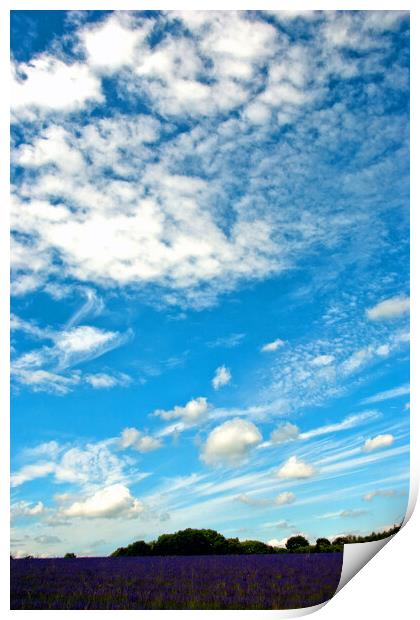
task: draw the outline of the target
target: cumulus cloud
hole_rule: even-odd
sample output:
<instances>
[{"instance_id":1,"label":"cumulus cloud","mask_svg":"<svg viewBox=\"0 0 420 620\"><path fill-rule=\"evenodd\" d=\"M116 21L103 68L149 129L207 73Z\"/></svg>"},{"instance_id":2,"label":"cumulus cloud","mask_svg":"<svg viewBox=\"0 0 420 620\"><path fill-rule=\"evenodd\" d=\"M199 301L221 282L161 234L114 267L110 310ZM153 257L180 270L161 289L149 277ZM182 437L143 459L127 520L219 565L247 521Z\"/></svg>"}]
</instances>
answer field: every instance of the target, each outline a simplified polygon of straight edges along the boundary
<instances>
[{"instance_id":1,"label":"cumulus cloud","mask_svg":"<svg viewBox=\"0 0 420 620\"><path fill-rule=\"evenodd\" d=\"M165 420L174 420L178 419L187 424L194 424L201 421L206 418L210 408L210 406L205 397L198 397L187 402L185 406L176 406L170 410L163 410L159 409L154 411L153 415L161 418Z\"/></svg>"},{"instance_id":2,"label":"cumulus cloud","mask_svg":"<svg viewBox=\"0 0 420 620\"><path fill-rule=\"evenodd\" d=\"M279 339L275 339L275 340L268 343L262 346L261 349L262 352L272 352L277 350L285 344L283 340Z\"/></svg>"},{"instance_id":3,"label":"cumulus cloud","mask_svg":"<svg viewBox=\"0 0 420 620\"><path fill-rule=\"evenodd\" d=\"M394 442L394 438L392 434L381 434L366 440L363 446L363 450L367 452L386 447L390 446Z\"/></svg>"},{"instance_id":4,"label":"cumulus cloud","mask_svg":"<svg viewBox=\"0 0 420 620\"><path fill-rule=\"evenodd\" d=\"M387 299L386 299L374 306L366 310L366 314L369 319L372 320L392 319L408 313L410 309L410 301L409 297L401 296L397 296Z\"/></svg>"},{"instance_id":5,"label":"cumulus cloud","mask_svg":"<svg viewBox=\"0 0 420 620\"><path fill-rule=\"evenodd\" d=\"M279 539L274 538L267 541L267 545L277 548L285 548L288 538L286 537L287 538Z\"/></svg>"},{"instance_id":6,"label":"cumulus cloud","mask_svg":"<svg viewBox=\"0 0 420 620\"><path fill-rule=\"evenodd\" d=\"M201 454L201 458L207 465L216 465L220 464L237 465L244 461L250 453L252 449L258 445L262 440L262 435L258 428L251 422L239 418L235 418L225 422L211 431L206 440Z\"/></svg>"},{"instance_id":7,"label":"cumulus cloud","mask_svg":"<svg viewBox=\"0 0 420 620\"><path fill-rule=\"evenodd\" d=\"M119 443L122 448L131 448L143 453L152 451L161 447L163 442L158 438L143 433L135 428L131 427L123 429Z\"/></svg>"},{"instance_id":8,"label":"cumulus cloud","mask_svg":"<svg viewBox=\"0 0 420 620\"><path fill-rule=\"evenodd\" d=\"M287 442L298 438L299 434L299 428L295 425L290 423L286 423L279 426L273 430L270 436L271 443L279 444Z\"/></svg>"},{"instance_id":9,"label":"cumulus cloud","mask_svg":"<svg viewBox=\"0 0 420 620\"><path fill-rule=\"evenodd\" d=\"M287 504L292 503L295 501L295 497L294 493L290 492L284 492L280 494L275 498L275 503L278 505L283 505Z\"/></svg>"},{"instance_id":10,"label":"cumulus cloud","mask_svg":"<svg viewBox=\"0 0 420 620\"><path fill-rule=\"evenodd\" d=\"M61 514L66 517L97 518L117 518L121 517L130 518L136 518L143 510L143 504L132 496L128 488L122 484L114 484L97 491L91 496L83 500L75 502L68 507L61 509Z\"/></svg>"},{"instance_id":11,"label":"cumulus cloud","mask_svg":"<svg viewBox=\"0 0 420 620\"><path fill-rule=\"evenodd\" d=\"M11 95L12 109L17 113L22 113L25 109L36 108L48 110L69 110L81 108L89 101L102 101L103 97L100 80L92 74L87 66L81 63L67 64L54 56L42 55L26 63L21 63L14 66L14 74L11 89Z\"/></svg>"},{"instance_id":12,"label":"cumulus cloud","mask_svg":"<svg viewBox=\"0 0 420 620\"><path fill-rule=\"evenodd\" d=\"M282 466L278 469L276 473L277 477L284 479L302 479L309 478L315 475L316 471L313 465L307 463L300 459L296 456L292 456L284 462Z\"/></svg>"},{"instance_id":13,"label":"cumulus cloud","mask_svg":"<svg viewBox=\"0 0 420 620\"><path fill-rule=\"evenodd\" d=\"M81 32L80 37L86 50L88 64L95 69L99 69L106 72L112 72L126 65L132 64L135 59L135 52L150 31L150 22L145 22L142 27L133 29L125 26L120 16L112 15L111 17L91 27L85 29Z\"/></svg>"},{"instance_id":14,"label":"cumulus cloud","mask_svg":"<svg viewBox=\"0 0 420 620\"><path fill-rule=\"evenodd\" d=\"M221 366L216 369L215 374L212 380L213 389L217 390L221 387L230 383L232 376L230 370L224 366Z\"/></svg>"}]
</instances>

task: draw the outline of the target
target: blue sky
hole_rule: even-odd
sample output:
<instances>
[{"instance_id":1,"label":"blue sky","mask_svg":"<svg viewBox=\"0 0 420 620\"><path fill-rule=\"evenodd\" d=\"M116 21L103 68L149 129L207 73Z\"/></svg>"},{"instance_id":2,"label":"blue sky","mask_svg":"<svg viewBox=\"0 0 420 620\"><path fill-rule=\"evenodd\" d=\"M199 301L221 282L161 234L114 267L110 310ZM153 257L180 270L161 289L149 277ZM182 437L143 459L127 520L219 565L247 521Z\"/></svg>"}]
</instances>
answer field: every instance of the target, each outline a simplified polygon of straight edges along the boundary
<instances>
[{"instance_id":1,"label":"blue sky","mask_svg":"<svg viewBox=\"0 0 420 620\"><path fill-rule=\"evenodd\" d=\"M406 12L140 12L20 11L12 13L12 347L12 553L105 555L118 546L186 527L213 527L226 535L281 543L294 533L303 533L311 539L385 528L404 517L409 483L409 254L408 135L409 18Z\"/></svg>"}]
</instances>

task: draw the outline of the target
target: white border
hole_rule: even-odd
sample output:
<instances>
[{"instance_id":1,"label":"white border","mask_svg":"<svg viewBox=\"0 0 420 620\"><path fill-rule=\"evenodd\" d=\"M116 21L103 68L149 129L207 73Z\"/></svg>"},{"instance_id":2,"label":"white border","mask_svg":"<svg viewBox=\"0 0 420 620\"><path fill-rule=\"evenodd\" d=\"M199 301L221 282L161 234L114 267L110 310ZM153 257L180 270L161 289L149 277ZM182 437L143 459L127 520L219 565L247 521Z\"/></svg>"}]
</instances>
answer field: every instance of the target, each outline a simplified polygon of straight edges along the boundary
<instances>
[{"instance_id":1,"label":"white border","mask_svg":"<svg viewBox=\"0 0 420 620\"><path fill-rule=\"evenodd\" d=\"M322 607L319 617L325 620L332 619L348 620L358 613L364 618L374 617L394 620L398 613L399 620L414 617L419 608L417 597L418 558L416 552L420 530L420 518L418 509L402 531L394 537L378 557L374 558L352 581L352 585L345 588L327 604L301 610L279 611L218 611L218 617L270 616L287 617L304 615ZM2 471L6 479L1 486L1 498L0 525L1 529L0 564L1 608L8 616L9 612L9 528L8 517L9 495L8 491L9 451L9 337L8 329L9 311L9 281L8 270L9 260L8 219L9 189L3 173L1 186L0 225L0 348L1 356L0 385L0 408L2 419L0 438L0 451L3 462ZM91 0L86 2L70 0L40 0L36 2L25 0L4 0L0 7L0 44L3 93L0 99L0 134L2 138L0 156L3 172L9 168L9 126L9 98L5 96L9 89L8 63L9 51L9 10L35 9L40 10L114 9L123 10L166 9L182 9L186 10L209 9L208 1L158 2L149 0L142 3L127 0L118 3L105 0ZM216 0L211 3L211 9L289 9L293 10L324 9L328 10L341 9L411 10L411 61L418 73L417 52L418 23L417 10L412 2L397 7L395 2L377 2L353 1L350 6L342 2L322 2L318 4L306 2L264 2L259 6L237 2L220 2ZM416 234L418 230L417 199L416 150L412 153L411 166L414 173L411 177L411 255L412 291L411 295L412 337L411 373L414 378L411 399L416 411L418 400L419 355L418 344L418 273L415 266L420 263ZM408 513L412 512L417 494L420 465L420 452L419 447L420 425L411 408L411 487ZM419 135L415 111L420 109L416 74L412 70L411 107L413 111L411 129L414 146ZM195 617L209 616L214 611L172 611L172 618L179 618L186 613ZM158 619L168 611L142 611ZM56 611L54 617L65 613L67 618L75 616L75 611ZM31 617L43 617L45 611L31 611ZM25 611L14 611L13 615L28 613ZM131 612L118 610L117 615ZM103 614L102 610L90 613Z\"/></svg>"}]
</instances>

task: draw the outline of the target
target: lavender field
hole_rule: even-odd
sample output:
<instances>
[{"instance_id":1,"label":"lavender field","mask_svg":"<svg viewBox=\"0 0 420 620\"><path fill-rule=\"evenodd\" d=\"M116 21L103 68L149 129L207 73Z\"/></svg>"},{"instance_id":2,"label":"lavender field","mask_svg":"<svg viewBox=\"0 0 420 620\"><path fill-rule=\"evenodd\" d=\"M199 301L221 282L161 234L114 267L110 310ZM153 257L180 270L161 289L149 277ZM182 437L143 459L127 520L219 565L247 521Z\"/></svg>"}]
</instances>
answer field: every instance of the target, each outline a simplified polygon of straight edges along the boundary
<instances>
[{"instance_id":1,"label":"lavender field","mask_svg":"<svg viewBox=\"0 0 420 620\"><path fill-rule=\"evenodd\" d=\"M53 559L24 559L11 561L11 609L285 609L307 607L326 601L333 596L340 578L342 563L342 553L330 553L255 555L196 556Z\"/></svg>"}]
</instances>

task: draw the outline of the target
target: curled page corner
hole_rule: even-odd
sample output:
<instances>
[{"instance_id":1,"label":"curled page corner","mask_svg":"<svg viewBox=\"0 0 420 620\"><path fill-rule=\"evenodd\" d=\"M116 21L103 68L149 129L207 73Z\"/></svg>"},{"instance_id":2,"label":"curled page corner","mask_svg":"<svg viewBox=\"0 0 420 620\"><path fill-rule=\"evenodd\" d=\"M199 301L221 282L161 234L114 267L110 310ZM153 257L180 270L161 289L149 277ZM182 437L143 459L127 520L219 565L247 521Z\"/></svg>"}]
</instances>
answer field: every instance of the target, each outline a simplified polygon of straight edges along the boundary
<instances>
[{"instance_id":1,"label":"curled page corner","mask_svg":"<svg viewBox=\"0 0 420 620\"><path fill-rule=\"evenodd\" d=\"M358 543L346 544L344 546L342 571L340 581L334 596L376 555L395 535L375 541Z\"/></svg>"},{"instance_id":2,"label":"curled page corner","mask_svg":"<svg viewBox=\"0 0 420 620\"><path fill-rule=\"evenodd\" d=\"M360 543L345 544L343 552L343 563L340 581L334 596L381 550L396 534L380 540ZM412 515L415 507L418 495L418 484L411 480L409 495L406 512L401 527L404 527Z\"/></svg>"}]
</instances>

